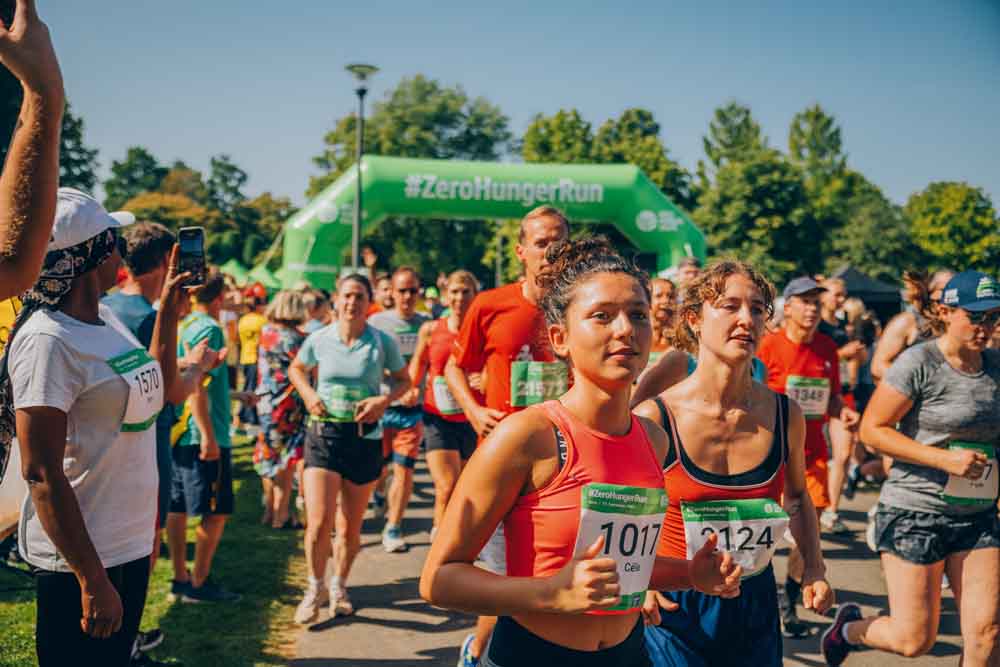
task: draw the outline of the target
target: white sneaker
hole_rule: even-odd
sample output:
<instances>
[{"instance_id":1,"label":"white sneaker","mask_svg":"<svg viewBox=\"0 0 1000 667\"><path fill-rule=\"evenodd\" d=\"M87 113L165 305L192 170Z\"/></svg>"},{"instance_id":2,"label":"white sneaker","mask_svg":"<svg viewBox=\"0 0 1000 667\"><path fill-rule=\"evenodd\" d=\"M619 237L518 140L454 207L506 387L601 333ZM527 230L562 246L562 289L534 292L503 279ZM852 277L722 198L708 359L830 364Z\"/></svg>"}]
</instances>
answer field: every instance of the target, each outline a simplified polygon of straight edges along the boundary
<instances>
[{"instance_id":1,"label":"white sneaker","mask_svg":"<svg viewBox=\"0 0 1000 667\"><path fill-rule=\"evenodd\" d=\"M307 624L311 623L317 619L321 607L329 601L329 595L326 589L321 586L313 587L311 586L307 588L303 599L298 606L295 613L294 620L297 624Z\"/></svg>"},{"instance_id":2,"label":"white sneaker","mask_svg":"<svg viewBox=\"0 0 1000 667\"><path fill-rule=\"evenodd\" d=\"M387 528L382 532L382 543L384 548L387 553L405 553L408 549L408 545L402 537L402 533L400 528L397 527Z\"/></svg>"},{"instance_id":3,"label":"white sneaker","mask_svg":"<svg viewBox=\"0 0 1000 667\"><path fill-rule=\"evenodd\" d=\"M354 609L345 587L335 587L330 590L329 597L329 615L332 619L338 616L348 616L354 614Z\"/></svg>"},{"instance_id":4,"label":"white sneaker","mask_svg":"<svg viewBox=\"0 0 1000 667\"><path fill-rule=\"evenodd\" d=\"M820 523L822 527L831 533L841 535L848 534L852 532L843 522L840 518L838 513L827 510L824 510L821 515Z\"/></svg>"}]
</instances>

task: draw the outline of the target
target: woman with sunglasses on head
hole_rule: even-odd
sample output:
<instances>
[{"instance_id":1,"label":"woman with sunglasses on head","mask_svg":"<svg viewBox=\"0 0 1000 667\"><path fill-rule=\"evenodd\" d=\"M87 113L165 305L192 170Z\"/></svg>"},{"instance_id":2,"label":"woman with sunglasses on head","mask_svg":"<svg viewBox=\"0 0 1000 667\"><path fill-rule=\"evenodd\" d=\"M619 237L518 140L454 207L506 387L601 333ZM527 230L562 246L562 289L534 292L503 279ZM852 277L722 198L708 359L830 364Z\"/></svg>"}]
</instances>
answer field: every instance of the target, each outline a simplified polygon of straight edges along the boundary
<instances>
[{"instance_id":1,"label":"woman with sunglasses on head","mask_svg":"<svg viewBox=\"0 0 1000 667\"><path fill-rule=\"evenodd\" d=\"M554 353L571 364L574 383L560 398L535 405L500 422L473 455L460 478L426 562L421 580L421 595L434 605L500 617L480 666L503 667L542 664L613 667L650 666L644 643L640 611L646 587L691 588L728 596L738 595L739 568L733 566L731 556L714 553L717 540L711 537L692 560L656 557L655 548L666 502L660 463L666 452L666 435L654 424L629 412L631 383L646 364L651 340L648 281L643 273L620 256L603 237L553 244L546 253L548 267L539 279L549 338ZM496 575L472 564L499 522L504 521L508 575Z\"/></svg>"},{"instance_id":2,"label":"woman with sunglasses on head","mask_svg":"<svg viewBox=\"0 0 1000 667\"><path fill-rule=\"evenodd\" d=\"M823 634L822 647L828 665L840 665L860 645L916 658L934 646L940 618L942 576L947 574L959 612L963 641L962 665L972 667L1000 664L1000 521L997 516L997 445L1000 440L1000 351L986 349L1000 316L1000 290L992 277L972 270L956 274L945 284L939 303L931 303L923 314L938 337L905 350L885 373L868 405L860 428L864 442L894 460L883 487L875 516L875 541L881 555L889 596L890 615L863 619L857 604L842 605L833 624Z\"/></svg>"},{"instance_id":3,"label":"woman with sunglasses on head","mask_svg":"<svg viewBox=\"0 0 1000 667\"><path fill-rule=\"evenodd\" d=\"M37 598L36 649L40 667L73 664L127 666L144 606L157 513L156 418L166 401L180 402L198 378L178 376L176 356L177 315L183 295L180 285L187 274L176 275L177 249L174 245L148 352L100 299L115 284L124 244L119 228L135 221L129 213L108 214L91 196L69 188L59 189L53 231L39 280L26 294L0 369L0 438L7 444L16 431L22 459L22 472L31 489L21 510L18 545L23 559L35 567Z\"/></svg>"},{"instance_id":4,"label":"woman with sunglasses on head","mask_svg":"<svg viewBox=\"0 0 1000 667\"><path fill-rule=\"evenodd\" d=\"M805 485L805 422L799 407L752 377L754 354L773 310L774 288L760 273L745 263L729 261L713 265L686 284L675 337L682 348L698 354L694 373L637 408L636 413L664 426L670 443L661 467L670 502L661 534L660 555L684 558L697 551L709 535L720 534L720 546L742 565L745 578L738 599L715 599L697 591L648 593L644 613L650 624L646 631L647 646L655 665L715 666L730 665L781 666L783 657L777 593L771 559L787 525L800 545L807 565L803 581L805 605L822 614L832 603L832 592L825 579L817 519Z\"/></svg>"}]
</instances>

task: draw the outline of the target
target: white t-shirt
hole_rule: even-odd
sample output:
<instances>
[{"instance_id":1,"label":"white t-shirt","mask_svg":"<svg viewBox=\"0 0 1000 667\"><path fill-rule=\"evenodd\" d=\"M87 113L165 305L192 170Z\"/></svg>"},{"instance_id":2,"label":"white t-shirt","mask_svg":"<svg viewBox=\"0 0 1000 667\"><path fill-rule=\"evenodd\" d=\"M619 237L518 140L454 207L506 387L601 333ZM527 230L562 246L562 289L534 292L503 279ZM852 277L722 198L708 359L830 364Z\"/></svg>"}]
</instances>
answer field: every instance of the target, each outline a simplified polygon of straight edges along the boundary
<instances>
[{"instance_id":1,"label":"white t-shirt","mask_svg":"<svg viewBox=\"0 0 1000 667\"><path fill-rule=\"evenodd\" d=\"M103 325L86 324L58 311L42 310L33 314L17 334L10 348L9 366L15 409L45 406L67 412L67 440L62 468L76 495L89 536L106 569L150 555L153 544L157 490L155 425L139 432L121 431L129 396L129 383L114 371L107 361L142 347L108 307L101 305L99 312ZM19 550L28 563L47 571L70 572L69 567L42 527L29 494L24 501L19 526Z\"/></svg>"}]
</instances>

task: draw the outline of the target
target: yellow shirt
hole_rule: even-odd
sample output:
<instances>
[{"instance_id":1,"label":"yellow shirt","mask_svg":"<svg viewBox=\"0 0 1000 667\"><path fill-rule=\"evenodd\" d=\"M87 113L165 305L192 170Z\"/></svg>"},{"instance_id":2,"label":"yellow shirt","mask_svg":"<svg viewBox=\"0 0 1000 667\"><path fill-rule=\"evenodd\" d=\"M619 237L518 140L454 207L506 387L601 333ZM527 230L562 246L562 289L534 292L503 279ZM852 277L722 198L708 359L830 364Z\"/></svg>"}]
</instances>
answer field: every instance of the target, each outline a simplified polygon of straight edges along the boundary
<instances>
[{"instance_id":1,"label":"yellow shirt","mask_svg":"<svg viewBox=\"0 0 1000 667\"><path fill-rule=\"evenodd\" d=\"M261 332L268 319L256 312L251 312L239 318L238 329L240 341L240 365L256 365L258 358L258 348Z\"/></svg>"}]
</instances>

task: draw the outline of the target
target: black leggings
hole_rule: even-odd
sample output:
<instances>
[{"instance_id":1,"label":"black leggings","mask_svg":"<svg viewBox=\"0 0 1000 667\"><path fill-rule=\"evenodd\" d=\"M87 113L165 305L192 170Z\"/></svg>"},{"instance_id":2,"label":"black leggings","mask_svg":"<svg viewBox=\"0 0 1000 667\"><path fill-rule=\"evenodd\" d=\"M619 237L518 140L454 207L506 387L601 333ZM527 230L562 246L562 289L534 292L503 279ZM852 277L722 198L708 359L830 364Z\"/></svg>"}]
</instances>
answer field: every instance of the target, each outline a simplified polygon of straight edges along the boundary
<instances>
[{"instance_id":1,"label":"black leggings","mask_svg":"<svg viewBox=\"0 0 1000 667\"><path fill-rule=\"evenodd\" d=\"M81 628L82 607L80 586L75 574L38 570L35 577L37 598L36 647L39 667L74 665L99 665L109 667L125 667L129 664L132 648L139 626L145 602L151 561L147 557L107 569L108 577L121 598L124 612L121 629L106 639L95 639L85 634Z\"/></svg>"},{"instance_id":2,"label":"black leggings","mask_svg":"<svg viewBox=\"0 0 1000 667\"><path fill-rule=\"evenodd\" d=\"M562 665L569 667L648 667L652 664L645 646L643 621L639 619L629 636L616 646L594 651L580 651L557 645L537 636L509 617L499 617L488 646L480 660L480 667L512 667L526 665Z\"/></svg>"}]
</instances>

